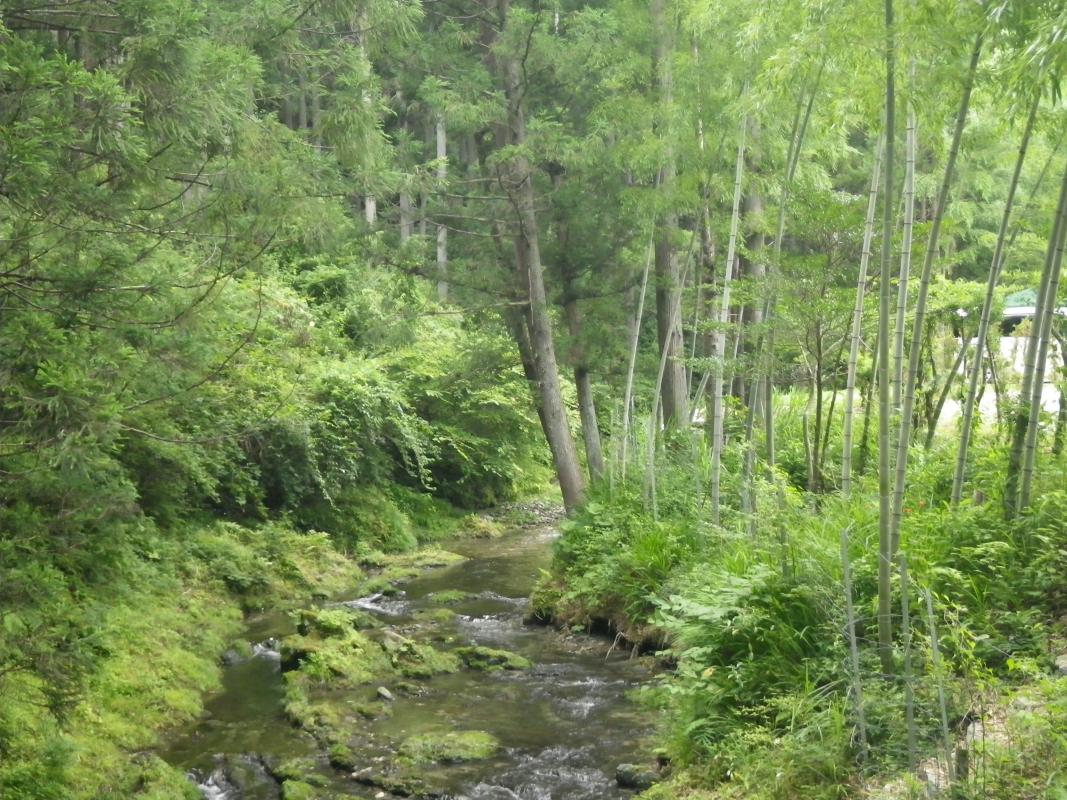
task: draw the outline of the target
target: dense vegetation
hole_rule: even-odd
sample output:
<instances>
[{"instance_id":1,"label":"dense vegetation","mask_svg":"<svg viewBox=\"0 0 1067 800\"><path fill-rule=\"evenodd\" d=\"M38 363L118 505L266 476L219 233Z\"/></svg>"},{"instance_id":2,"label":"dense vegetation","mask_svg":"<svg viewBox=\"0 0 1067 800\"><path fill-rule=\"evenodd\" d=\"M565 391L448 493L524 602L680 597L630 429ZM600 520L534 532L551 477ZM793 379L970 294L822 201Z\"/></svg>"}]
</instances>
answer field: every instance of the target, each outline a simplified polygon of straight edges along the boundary
<instances>
[{"instance_id":1,"label":"dense vegetation","mask_svg":"<svg viewBox=\"0 0 1067 800\"><path fill-rule=\"evenodd\" d=\"M755 3L471 0L212 0L3 0L0 15L0 798L179 797L191 788L147 750L167 725L196 713L243 610L339 592L376 551L405 551L445 534L469 511L514 498L554 474L570 518L536 600L540 615L562 624L609 626L672 667L645 699L663 715L663 755L675 773L652 797L904 797L920 774L969 797L1061 797L1065 792L1067 689L1051 679L1067 613L1067 404L1048 401L1064 383L1060 278L1067 227L1067 114L1061 93L1067 13L1057 0ZM1033 290L1018 326L1000 325L1006 296ZM1026 348L1011 364L1001 333ZM974 745L977 719L990 740Z\"/></svg>"}]
</instances>

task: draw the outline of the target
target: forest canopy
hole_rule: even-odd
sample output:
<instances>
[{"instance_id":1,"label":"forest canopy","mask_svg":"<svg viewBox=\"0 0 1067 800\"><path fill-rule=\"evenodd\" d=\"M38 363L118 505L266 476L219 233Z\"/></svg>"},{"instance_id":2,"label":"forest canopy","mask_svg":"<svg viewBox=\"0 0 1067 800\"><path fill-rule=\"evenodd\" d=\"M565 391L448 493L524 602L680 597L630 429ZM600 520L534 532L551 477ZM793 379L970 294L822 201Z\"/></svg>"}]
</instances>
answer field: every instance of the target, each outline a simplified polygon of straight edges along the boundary
<instances>
[{"instance_id":1,"label":"forest canopy","mask_svg":"<svg viewBox=\"0 0 1067 800\"><path fill-rule=\"evenodd\" d=\"M787 0L778 3L692 0L0 0L0 799L153 796L154 768L115 754L114 784L99 784L85 754L106 740L124 754L149 748L166 722L149 718L138 733L110 728L99 709L130 689L110 672L122 654L155 645L126 627L130 607L204 590L174 617L264 604L270 591L313 594L314 581L263 577L305 542L357 560L418 548L467 515L553 484L571 518L535 602L546 621L608 626L640 647L668 651L674 670L653 699L670 756L693 787L766 782L755 757L785 740L792 763L769 797L863 797L859 775L913 768L924 746L951 761L948 722L987 708L994 684L1049 671L1067 601L1062 259L1067 235L1067 114L1061 89L1067 60L1067 7L1057 0ZM214 666L165 667L191 698L173 716L194 716ZM1061 742L1053 756L1010 761L998 797L1025 797L1034 765L1066 756ZM930 628L916 648L899 604L910 602L949 632L943 655ZM832 719L842 729L816 758L809 739Z\"/></svg>"}]
</instances>

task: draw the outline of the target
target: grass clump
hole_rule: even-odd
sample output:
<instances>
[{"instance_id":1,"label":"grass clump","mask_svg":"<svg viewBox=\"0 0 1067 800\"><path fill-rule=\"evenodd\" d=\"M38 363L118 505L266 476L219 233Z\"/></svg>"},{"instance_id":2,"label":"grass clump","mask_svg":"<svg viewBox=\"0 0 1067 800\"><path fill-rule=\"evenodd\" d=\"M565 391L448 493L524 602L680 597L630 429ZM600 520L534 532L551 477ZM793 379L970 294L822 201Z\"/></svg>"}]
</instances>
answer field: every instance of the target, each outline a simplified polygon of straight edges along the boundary
<instances>
[{"instance_id":1,"label":"grass clump","mask_svg":"<svg viewBox=\"0 0 1067 800\"><path fill-rule=\"evenodd\" d=\"M412 736L404 740L399 749L400 756L416 764L441 763L455 763L486 759L495 755L502 749L499 741L489 733L478 731L454 731L445 733L429 733Z\"/></svg>"}]
</instances>

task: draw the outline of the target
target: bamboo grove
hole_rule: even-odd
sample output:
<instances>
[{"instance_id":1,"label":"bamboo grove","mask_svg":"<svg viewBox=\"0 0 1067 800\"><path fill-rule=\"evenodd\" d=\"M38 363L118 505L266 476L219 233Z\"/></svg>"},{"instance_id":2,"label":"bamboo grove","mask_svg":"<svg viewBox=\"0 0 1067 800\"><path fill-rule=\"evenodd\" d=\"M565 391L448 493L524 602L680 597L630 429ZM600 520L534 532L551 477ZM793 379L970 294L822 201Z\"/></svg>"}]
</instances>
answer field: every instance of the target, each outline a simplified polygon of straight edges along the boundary
<instances>
[{"instance_id":1,"label":"bamboo grove","mask_svg":"<svg viewBox=\"0 0 1067 800\"><path fill-rule=\"evenodd\" d=\"M926 591L941 565L918 555L921 509L963 520L996 510L997 524L1028 531L1060 489L1067 424L1061 274L1067 237L1067 112L1061 90L1067 59L1067 8L1057 0L785 0L779 3L687 0L1 0L0 5L0 624L0 689L32 685L58 727L107 649L93 640L95 598L114 577L172 557L203 521L323 531L345 552L415 544L405 521L432 498L467 509L508 499L549 471L574 524L625 506L651 532L685 528L685 553L629 572L643 592L598 615L639 642L642 625L689 635L669 597L699 595L701 578L670 594L687 559L718 570L724 541L774 562L774 574L799 585L800 534L847 505L856 518L832 532L834 596L847 604L849 698L850 758L869 751L861 670L889 680L913 670L913 619L946 614ZM0 713L0 762L23 721ZM1042 535L1026 533L1028 554L1044 553ZM1008 317L1006 297L1019 295L1026 310ZM558 556L566 583L567 536Z\"/></svg>"}]
</instances>

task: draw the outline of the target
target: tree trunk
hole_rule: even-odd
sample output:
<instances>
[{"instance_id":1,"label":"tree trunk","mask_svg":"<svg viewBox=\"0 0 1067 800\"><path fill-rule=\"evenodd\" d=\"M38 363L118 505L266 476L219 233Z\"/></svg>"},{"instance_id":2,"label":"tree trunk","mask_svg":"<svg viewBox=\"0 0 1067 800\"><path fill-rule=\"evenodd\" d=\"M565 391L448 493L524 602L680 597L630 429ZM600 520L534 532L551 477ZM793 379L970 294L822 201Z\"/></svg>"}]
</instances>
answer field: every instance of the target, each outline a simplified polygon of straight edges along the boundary
<instances>
[{"instance_id":1,"label":"tree trunk","mask_svg":"<svg viewBox=\"0 0 1067 800\"><path fill-rule=\"evenodd\" d=\"M910 346L908 372L905 383L897 444L891 527L890 555L894 557L898 548L914 408L915 391L921 357L926 304L933 265L937 255L941 226L946 209L970 102L971 94L983 43L981 32L976 38L957 116L952 140L927 243L916 304Z\"/></svg>"},{"instance_id":2,"label":"tree trunk","mask_svg":"<svg viewBox=\"0 0 1067 800\"><path fill-rule=\"evenodd\" d=\"M893 181L895 130L895 33L893 15L893 0L885 0L886 50L886 82L885 101L886 147L879 303L878 362L879 414L879 548L878 571L878 649L883 672L888 675L894 674L891 567L892 563L891 524L890 438L889 427L890 403L889 376L890 262L892 254L893 210Z\"/></svg>"},{"instance_id":3,"label":"tree trunk","mask_svg":"<svg viewBox=\"0 0 1067 800\"><path fill-rule=\"evenodd\" d=\"M622 439L620 465L621 478L625 481L628 461L628 447L632 417L633 387L640 332L642 322L649 275L654 256L653 234L649 240L648 252L642 276L640 291L630 333L628 364L624 392L622 423Z\"/></svg>"},{"instance_id":4,"label":"tree trunk","mask_svg":"<svg viewBox=\"0 0 1067 800\"><path fill-rule=\"evenodd\" d=\"M1044 295L1040 300L1040 330L1038 338L1038 352L1033 362L1033 375L1031 379L1031 392L1027 409L1028 415L1023 454L1020 485L1016 507L1016 511L1025 511L1029 505L1039 429L1039 421L1052 327L1057 311L1057 298L1067 230L1067 167L1065 167L1058 210L1058 217L1048 249L1049 255L1046 260L1049 277ZM1036 314L1034 324L1039 324Z\"/></svg>"},{"instance_id":5,"label":"tree trunk","mask_svg":"<svg viewBox=\"0 0 1067 800\"><path fill-rule=\"evenodd\" d=\"M904 191L904 211L902 248L898 284L897 303L893 347L893 371L891 391L892 395L891 401L894 409L899 411L901 402L901 388L903 380L903 361L908 283L911 265L915 199L915 168L917 141L916 126L916 115L913 107L909 104L906 144L906 165Z\"/></svg>"},{"instance_id":6,"label":"tree trunk","mask_svg":"<svg viewBox=\"0 0 1067 800\"><path fill-rule=\"evenodd\" d=\"M868 199L862 250L857 281L856 298L853 314L846 382L843 431L842 472L842 493L847 496L851 490L852 456L855 392L859 353L862 336L862 321L868 269L873 238L884 137L877 143Z\"/></svg>"},{"instance_id":7,"label":"tree trunk","mask_svg":"<svg viewBox=\"0 0 1067 800\"><path fill-rule=\"evenodd\" d=\"M947 374L936 404L928 420L927 433L924 448L930 450L933 443L937 427L951 388L960 369L964 358L971 341L969 337L961 337L961 346L951 367Z\"/></svg>"},{"instance_id":8,"label":"tree trunk","mask_svg":"<svg viewBox=\"0 0 1067 800\"><path fill-rule=\"evenodd\" d=\"M447 302L449 293L448 274L448 249L447 240L448 234L447 227L443 224L438 224L436 234L436 259L438 280L437 285L437 292L440 302ZM447 160L447 135L443 119L438 115L435 124L436 157L437 161L436 177L441 185L447 180L448 173Z\"/></svg>"},{"instance_id":9,"label":"tree trunk","mask_svg":"<svg viewBox=\"0 0 1067 800\"><path fill-rule=\"evenodd\" d=\"M1005 258L1005 241L1022 169L1024 164L1040 101L1041 93L1035 92L1020 144L1000 226L987 283L976 340L975 354L970 367L967 393L963 409L959 445L954 475L951 504L957 506L961 498L967 463L968 450L973 427L973 419L980 378L983 374L983 354L988 337L996 288Z\"/></svg>"},{"instance_id":10,"label":"tree trunk","mask_svg":"<svg viewBox=\"0 0 1067 800\"><path fill-rule=\"evenodd\" d=\"M711 466L711 509L713 523L718 524L720 520L721 465L723 448L724 382L726 347L726 327L729 321L730 299L730 286L736 255L740 213L742 180L744 167L745 143L748 121L744 118L740 128L736 162L730 233L720 293L719 328L715 336L716 340L713 391L712 451Z\"/></svg>"},{"instance_id":11,"label":"tree trunk","mask_svg":"<svg viewBox=\"0 0 1067 800\"><path fill-rule=\"evenodd\" d=\"M668 208L661 216L656 232L655 255L657 329L661 356L665 352L667 360L666 372L661 387L661 398L665 424L684 426L688 420L688 393L685 374L684 345L681 329L681 316L673 312L680 299L679 266L673 240L677 226L677 215L672 206L676 171L672 141L673 89L672 61L674 40L673 23L668 20L664 0L651 0L651 12L654 38L653 79L658 97L661 132L668 144L658 178L659 193L667 198Z\"/></svg>"},{"instance_id":12,"label":"tree trunk","mask_svg":"<svg viewBox=\"0 0 1067 800\"><path fill-rule=\"evenodd\" d=\"M564 313L571 341L570 356L578 398L578 403L587 464L591 480L597 482L604 475L604 463L597 414L590 373L583 341L583 318L578 302L576 279L573 265L569 258L569 228L564 214L560 214L556 221L556 233L559 252L558 263L564 302ZM553 181L556 191L562 187L562 175L556 174Z\"/></svg>"},{"instance_id":13,"label":"tree trunk","mask_svg":"<svg viewBox=\"0 0 1067 800\"><path fill-rule=\"evenodd\" d=\"M517 216L518 229L514 241L516 275L520 277L519 293L529 298L528 322L546 438L551 450L564 504L568 512L575 510L584 498L585 484L563 400L544 280L531 167L523 151L525 132L524 94L519 64L509 54L490 51L491 65L503 85L507 102L507 126L498 126L498 147L512 146L516 152L501 168L501 186L509 195ZM497 0L496 9L501 24L506 22L510 0Z\"/></svg>"}]
</instances>

